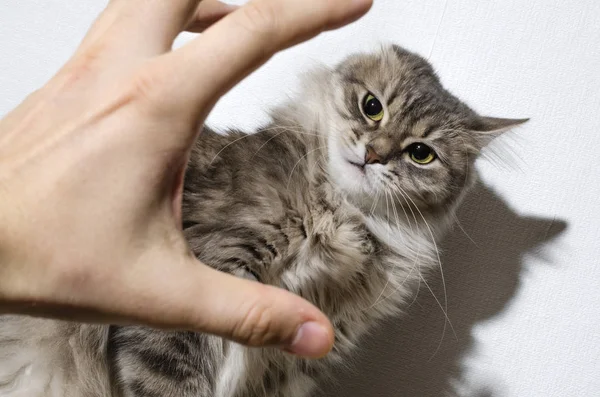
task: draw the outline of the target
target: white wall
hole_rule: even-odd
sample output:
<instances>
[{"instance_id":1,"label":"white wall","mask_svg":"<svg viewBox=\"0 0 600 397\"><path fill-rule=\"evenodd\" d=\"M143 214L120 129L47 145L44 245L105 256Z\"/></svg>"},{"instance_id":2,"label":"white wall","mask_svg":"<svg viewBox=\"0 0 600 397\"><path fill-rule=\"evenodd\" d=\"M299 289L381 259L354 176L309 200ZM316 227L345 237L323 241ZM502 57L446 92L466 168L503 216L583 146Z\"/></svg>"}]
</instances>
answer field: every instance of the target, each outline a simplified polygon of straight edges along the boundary
<instances>
[{"instance_id":1,"label":"white wall","mask_svg":"<svg viewBox=\"0 0 600 397\"><path fill-rule=\"evenodd\" d=\"M500 154L500 161L479 163L485 185L472 194L459 217L470 241L459 228L447 241L444 256L450 316L454 329L442 334L444 316L425 287L405 318L387 323L367 341L351 372L340 373L335 384L324 388L330 395L356 397L385 396L443 396L450 385L464 396L493 397L600 396L600 164L600 2L593 0L564 1L554 0L378 0L368 17L350 27L327 34L275 57L268 65L223 98L209 120L218 126L254 126L264 120L264 108L284 98L296 86L296 75L317 62L333 63L354 50L374 48L381 41L397 42L430 58L448 87L483 113L506 117L531 117L533 121L501 143L513 155ZM69 55L104 2L96 0L3 0L0 4L0 114L4 114L32 90L44 83ZM440 295L439 281L431 286Z\"/></svg>"}]
</instances>

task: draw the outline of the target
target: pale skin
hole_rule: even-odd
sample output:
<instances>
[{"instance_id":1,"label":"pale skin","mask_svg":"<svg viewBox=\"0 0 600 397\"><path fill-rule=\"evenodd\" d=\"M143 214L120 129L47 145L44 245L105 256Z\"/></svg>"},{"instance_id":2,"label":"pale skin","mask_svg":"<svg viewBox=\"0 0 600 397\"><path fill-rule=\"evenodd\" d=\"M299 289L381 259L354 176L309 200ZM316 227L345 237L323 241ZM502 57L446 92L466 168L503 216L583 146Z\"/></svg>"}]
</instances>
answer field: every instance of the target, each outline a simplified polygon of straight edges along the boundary
<instances>
[{"instance_id":1,"label":"pale skin","mask_svg":"<svg viewBox=\"0 0 600 397\"><path fill-rule=\"evenodd\" d=\"M0 313L22 314L99 323L142 324L168 329L188 329L216 334L251 346L276 346L304 357L322 357L333 345L333 330L327 318L312 304L286 291L226 275L198 262L190 252L181 231L180 211L182 184L187 156L202 123L219 97L280 50L356 20L370 8L372 0L255 0L238 9L212 0L111 0L90 30L73 56L44 87L32 94L0 122ZM182 48L171 51L172 41L182 30L205 31Z\"/></svg>"}]
</instances>

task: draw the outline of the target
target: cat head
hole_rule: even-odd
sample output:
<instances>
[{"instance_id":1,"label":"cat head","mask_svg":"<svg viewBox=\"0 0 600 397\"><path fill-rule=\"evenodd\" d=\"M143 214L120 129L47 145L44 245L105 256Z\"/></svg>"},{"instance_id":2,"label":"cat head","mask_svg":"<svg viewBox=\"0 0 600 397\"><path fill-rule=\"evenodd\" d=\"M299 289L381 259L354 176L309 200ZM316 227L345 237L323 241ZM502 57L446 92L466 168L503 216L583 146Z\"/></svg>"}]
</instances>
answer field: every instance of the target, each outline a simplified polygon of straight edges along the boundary
<instances>
[{"instance_id":1,"label":"cat head","mask_svg":"<svg viewBox=\"0 0 600 397\"><path fill-rule=\"evenodd\" d=\"M356 55L345 60L332 72L326 73L328 81L321 81L321 87L329 87L326 97L319 100L325 102L327 106L311 106L314 112L319 114L319 129L326 134L328 157L328 171L333 181L352 198L366 206L392 200L408 207L414 205L424 212L438 214L454 207L474 179L474 162L484 146L504 132L527 121L486 117L479 115L445 89L429 63L421 57L396 46L390 46L377 53Z\"/></svg>"}]
</instances>

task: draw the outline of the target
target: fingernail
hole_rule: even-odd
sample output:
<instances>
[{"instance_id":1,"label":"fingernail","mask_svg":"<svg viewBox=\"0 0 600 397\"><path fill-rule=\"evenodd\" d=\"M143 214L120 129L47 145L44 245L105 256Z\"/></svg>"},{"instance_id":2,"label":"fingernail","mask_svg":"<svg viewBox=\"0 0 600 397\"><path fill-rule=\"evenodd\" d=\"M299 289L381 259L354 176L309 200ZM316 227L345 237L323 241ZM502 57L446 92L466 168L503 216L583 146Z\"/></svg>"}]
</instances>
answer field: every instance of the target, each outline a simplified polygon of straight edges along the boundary
<instances>
[{"instance_id":1,"label":"fingernail","mask_svg":"<svg viewBox=\"0 0 600 397\"><path fill-rule=\"evenodd\" d=\"M315 358L319 358L325 356L331 349L331 339L329 331L324 327L318 323L314 322L307 322L299 328L291 345L283 350L302 357Z\"/></svg>"},{"instance_id":2,"label":"fingernail","mask_svg":"<svg viewBox=\"0 0 600 397\"><path fill-rule=\"evenodd\" d=\"M246 3L247 3L248 0L217 0L220 2L226 4L230 6L238 7Z\"/></svg>"}]
</instances>

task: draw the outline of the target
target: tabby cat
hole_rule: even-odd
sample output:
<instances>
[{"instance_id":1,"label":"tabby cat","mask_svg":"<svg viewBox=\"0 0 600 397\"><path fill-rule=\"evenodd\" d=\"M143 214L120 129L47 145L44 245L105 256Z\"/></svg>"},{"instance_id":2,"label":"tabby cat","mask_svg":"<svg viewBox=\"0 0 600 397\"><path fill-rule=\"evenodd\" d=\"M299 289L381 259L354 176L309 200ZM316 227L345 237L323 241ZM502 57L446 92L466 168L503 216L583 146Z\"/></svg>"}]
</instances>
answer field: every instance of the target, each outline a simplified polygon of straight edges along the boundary
<instances>
[{"instance_id":1,"label":"tabby cat","mask_svg":"<svg viewBox=\"0 0 600 397\"><path fill-rule=\"evenodd\" d=\"M300 95L272 111L272 122L252 135L236 131L218 134L205 127L192 153L186 176L183 207L183 230L195 255L205 263L227 273L288 289L314 303L332 320L336 334L335 346L328 358L313 361L297 358L276 349L251 349L208 335L189 332L166 332L140 327L82 325L11 316L0 319L0 394L12 396L167 397L299 397L312 394L316 381L360 344L360 338L382 318L399 314L421 279L430 271L441 271L436 245L449 225L458 205L476 177L474 163L482 148L501 133L526 121L482 117L444 89L428 61L397 46L388 46L375 53L353 55L333 69L321 68L306 76Z\"/></svg>"}]
</instances>

